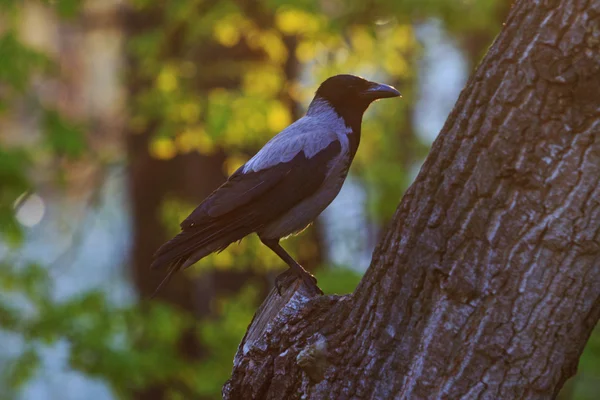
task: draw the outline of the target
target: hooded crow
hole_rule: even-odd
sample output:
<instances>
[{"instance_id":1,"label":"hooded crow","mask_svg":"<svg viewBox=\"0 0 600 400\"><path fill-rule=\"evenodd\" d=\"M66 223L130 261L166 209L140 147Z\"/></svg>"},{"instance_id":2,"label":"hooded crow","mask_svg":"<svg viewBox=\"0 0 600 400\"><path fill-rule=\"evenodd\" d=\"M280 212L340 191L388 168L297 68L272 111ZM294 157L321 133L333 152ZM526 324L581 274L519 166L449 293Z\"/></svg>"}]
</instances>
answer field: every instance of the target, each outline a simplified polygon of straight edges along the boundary
<instances>
[{"instance_id":1,"label":"hooded crow","mask_svg":"<svg viewBox=\"0 0 600 400\"><path fill-rule=\"evenodd\" d=\"M257 233L261 241L273 251L310 287L316 288L316 280L283 249L279 243L281 239L304 230L332 201L340 191L358 147L360 139L362 116L370 104L377 99L401 96L394 87L369 81L353 75L338 75L329 78L321 84L309 106L306 114L274 137L246 163L230 176L227 181L204 200L181 224L182 231L171 240L162 245L154 255L152 268L169 267L167 274L156 290L155 295L175 272L190 266L211 253L222 250L251 233Z\"/></svg>"}]
</instances>

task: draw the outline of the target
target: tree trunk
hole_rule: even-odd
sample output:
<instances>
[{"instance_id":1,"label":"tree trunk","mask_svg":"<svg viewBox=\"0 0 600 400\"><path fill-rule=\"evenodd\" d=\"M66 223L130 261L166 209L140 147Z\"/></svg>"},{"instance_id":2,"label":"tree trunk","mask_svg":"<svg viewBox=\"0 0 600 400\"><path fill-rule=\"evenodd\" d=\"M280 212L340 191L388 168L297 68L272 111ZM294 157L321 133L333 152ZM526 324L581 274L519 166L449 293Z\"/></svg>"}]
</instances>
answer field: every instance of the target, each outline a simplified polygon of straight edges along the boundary
<instances>
[{"instance_id":1,"label":"tree trunk","mask_svg":"<svg viewBox=\"0 0 600 400\"><path fill-rule=\"evenodd\" d=\"M169 238L161 218L161 208L166 198L170 196L198 203L220 185L225 179L222 168L227 155L220 151L212 155L202 155L196 152L180 154L170 160L161 160L154 157L148 151L149 145L156 132L156 126L150 115L143 115L152 121L142 132L129 131L126 136L129 161L128 171L133 233L133 241L131 258L132 278L141 299L148 299L165 276L165 271L151 271L152 254ZM164 47L160 49L160 57L154 62L182 61L187 57L197 64L209 69L211 60L222 62L258 60L260 56L245 46L238 49L225 48L207 40L189 48L181 44L184 28L166 20L167 14L163 3L141 8L126 8L124 14L124 26L129 39L133 39L146 32L159 29L165 32ZM175 274L170 282L157 294L157 298L201 319L211 314L211 300L220 292L239 288L249 273L245 271L238 273L230 271L211 271L198 278L192 277L188 274ZM201 359L205 354L205 349L194 328L180 331L178 342L182 359ZM240 83L240 77L208 75L199 73L191 83L196 92L203 94L216 87L237 88ZM129 54L128 71L132 72L126 81L129 98L134 99L154 83L138 71L142 69L139 59ZM135 393L134 398L148 399L166 399L170 388L181 385L177 382L157 382ZM218 2L212 1L199 4L207 12L212 11Z\"/></svg>"},{"instance_id":2,"label":"tree trunk","mask_svg":"<svg viewBox=\"0 0 600 400\"><path fill-rule=\"evenodd\" d=\"M413 186L405 194L386 235L375 251L371 266L354 294L343 296L319 296L311 294L296 280L280 296L272 292L258 311L235 357L232 376L222 389L225 399L267 398L272 399L433 398L552 398L576 369L578 359L600 313L600 2L594 0L520 0L513 7L503 30L460 97Z\"/></svg>"}]
</instances>

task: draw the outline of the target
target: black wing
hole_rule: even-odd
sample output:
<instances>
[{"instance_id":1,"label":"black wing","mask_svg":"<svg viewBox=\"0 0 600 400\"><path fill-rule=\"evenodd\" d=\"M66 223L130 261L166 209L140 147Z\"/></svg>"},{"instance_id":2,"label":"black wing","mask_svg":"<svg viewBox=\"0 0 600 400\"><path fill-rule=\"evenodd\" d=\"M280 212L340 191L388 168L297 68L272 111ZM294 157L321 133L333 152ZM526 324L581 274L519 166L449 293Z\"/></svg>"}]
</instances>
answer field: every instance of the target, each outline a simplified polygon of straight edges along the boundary
<instances>
[{"instance_id":1,"label":"black wing","mask_svg":"<svg viewBox=\"0 0 600 400\"><path fill-rule=\"evenodd\" d=\"M234 210L239 207L250 202L266 192L281 181L290 172L293 167L292 163L280 163L270 168L256 172L253 171L245 173L243 172L244 166L240 167L236 172L229 177L227 181L212 193L181 223L181 228L184 230L205 222L207 218L216 218Z\"/></svg>"},{"instance_id":2,"label":"black wing","mask_svg":"<svg viewBox=\"0 0 600 400\"><path fill-rule=\"evenodd\" d=\"M222 186L217 189L181 223L181 228L185 229L201 225L211 219L218 218L239 209L245 209L256 214L262 203L269 204L273 201L277 205L269 205L270 209L265 211L272 213L280 209L286 211L318 189L323 182L328 171L328 164L341 152L341 145L339 141L333 141L321 151L308 159L302 151L289 162L282 163L257 171L243 172L243 166L238 169ZM251 204L250 210L244 206Z\"/></svg>"},{"instance_id":3,"label":"black wing","mask_svg":"<svg viewBox=\"0 0 600 400\"><path fill-rule=\"evenodd\" d=\"M152 268L171 264L190 257L205 248L210 252L223 249L230 244L257 230L282 215L304 199L316 192L323 183L329 170L329 164L340 154L341 146L340 141L334 141L309 159L302 151L291 160L262 170L244 173L241 167L223 185L216 190L181 223L182 232L161 247L156 253Z\"/></svg>"}]
</instances>

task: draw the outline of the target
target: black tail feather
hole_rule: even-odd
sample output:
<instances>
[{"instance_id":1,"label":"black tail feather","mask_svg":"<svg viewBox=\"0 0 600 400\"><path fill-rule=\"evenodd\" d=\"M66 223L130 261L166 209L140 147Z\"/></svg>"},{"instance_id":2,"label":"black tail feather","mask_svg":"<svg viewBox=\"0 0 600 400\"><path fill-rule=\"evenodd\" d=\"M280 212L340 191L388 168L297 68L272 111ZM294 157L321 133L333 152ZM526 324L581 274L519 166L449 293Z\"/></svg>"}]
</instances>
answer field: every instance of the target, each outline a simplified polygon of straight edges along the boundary
<instances>
[{"instance_id":1,"label":"black tail feather","mask_svg":"<svg viewBox=\"0 0 600 400\"><path fill-rule=\"evenodd\" d=\"M199 251L204 248L208 251L222 251L232 243L253 232L252 223L254 217L252 213L245 212L239 210L230 214L226 218L222 217L217 220L210 220L203 223L185 228L172 239L161 246L154 255L154 259L151 265L151 269L156 269L167 266L168 270L166 275L152 295L153 298L164 285L168 283L174 273L180 270L185 263Z\"/></svg>"},{"instance_id":2,"label":"black tail feather","mask_svg":"<svg viewBox=\"0 0 600 400\"><path fill-rule=\"evenodd\" d=\"M216 242L224 242L219 244L218 249L224 249L233 242L242 238L253 231L245 227L243 220L233 218L228 221L213 222L201 227L196 227L185 229L172 239L161 246L154 255L154 260L150 269L157 269L163 266L171 264L175 260L183 258L184 260L200 249Z\"/></svg>"}]
</instances>

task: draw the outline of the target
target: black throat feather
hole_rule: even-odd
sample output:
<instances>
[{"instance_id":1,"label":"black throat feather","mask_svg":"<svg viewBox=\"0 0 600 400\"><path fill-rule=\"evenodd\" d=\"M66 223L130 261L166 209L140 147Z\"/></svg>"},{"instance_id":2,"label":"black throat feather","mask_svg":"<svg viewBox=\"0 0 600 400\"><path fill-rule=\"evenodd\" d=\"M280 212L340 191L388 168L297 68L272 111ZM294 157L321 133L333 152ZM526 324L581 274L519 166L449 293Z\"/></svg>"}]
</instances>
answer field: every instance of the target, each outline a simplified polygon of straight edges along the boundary
<instances>
[{"instance_id":1,"label":"black throat feather","mask_svg":"<svg viewBox=\"0 0 600 400\"><path fill-rule=\"evenodd\" d=\"M353 159L360 143L362 119L364 113L368 107L370 102L364 101L355 101L339 102L333 103L326 99L321 99L326 102L337 115L342 118L346 126L352 131L348 134L350 149L350 153L351 159Z\"/></svg>"}]
</instances>

